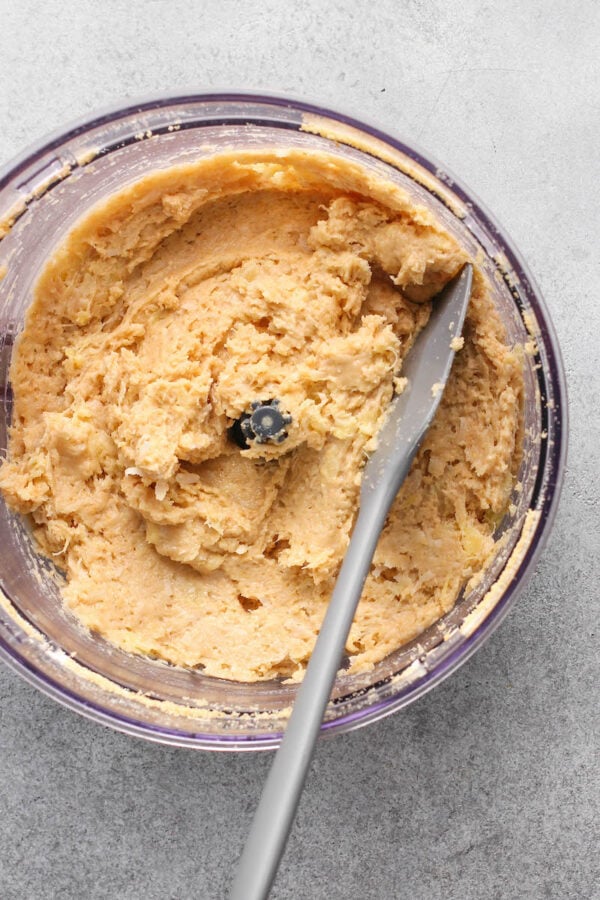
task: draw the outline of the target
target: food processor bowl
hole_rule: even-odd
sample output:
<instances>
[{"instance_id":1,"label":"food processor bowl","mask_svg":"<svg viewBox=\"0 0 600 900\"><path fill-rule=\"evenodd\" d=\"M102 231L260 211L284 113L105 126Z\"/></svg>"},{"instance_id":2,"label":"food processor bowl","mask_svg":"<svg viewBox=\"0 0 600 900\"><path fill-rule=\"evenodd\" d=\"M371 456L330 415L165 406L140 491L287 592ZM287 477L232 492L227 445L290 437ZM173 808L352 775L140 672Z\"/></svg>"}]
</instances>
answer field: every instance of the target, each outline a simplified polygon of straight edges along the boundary
<instances>
[{"instance_id":1,"label":"food processor bowl","mask_svg":"<svg viewBox=\"0 0 600 900\"><path fill-rule=\"evenodd\" d=\"M366 170L404 188L416 202L424 204L475 257L487 275L493 300L511 341L524 346L523 451L521 469L509 508L497 531L496 554L475 586L462 594L452 610L413 641L388 656L366 674L340 674L321 729L328 736L367 725L414 701L450 674L480 646L511 608L533 569L552 524L561 486L566 446L566 394L560 351L543 299L517 250L489 212L455 177L410 144L348 116L288 98L233 93L156 98L104 113L53 135L14 160L0 172L0 274L0 358L0 452L6 456L12 404L9 371L12 349L44 264L73 225L98 202L154 170L229 151L266 148L316 150L361 164ZM30 682L71 709L128 734L172 745L218 750L257 750L277 747L298 688L280 681L243 683L221 680L127 653L85 630L60 601L61 572L36 551L27 522L0 501L0 656Z\"/></svg>"}]
</instances>

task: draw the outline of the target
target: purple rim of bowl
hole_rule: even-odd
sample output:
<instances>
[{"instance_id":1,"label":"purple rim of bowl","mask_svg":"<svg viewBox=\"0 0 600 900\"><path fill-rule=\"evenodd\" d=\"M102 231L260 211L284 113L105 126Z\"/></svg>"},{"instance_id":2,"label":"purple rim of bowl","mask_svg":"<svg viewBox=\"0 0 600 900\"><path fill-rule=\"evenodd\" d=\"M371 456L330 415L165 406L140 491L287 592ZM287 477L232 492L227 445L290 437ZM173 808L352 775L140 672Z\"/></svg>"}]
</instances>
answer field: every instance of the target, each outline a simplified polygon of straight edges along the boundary
<instances>
[{"instance_id":1,"label":"purple rim of bowl","mask_svg":"<svg viewBox=\"0 0 600 900\"><path fill-rule=\"evenodd\" d=\"M544 402L549 392L554 399L553 420L553 441L542 438L538 476L530 503L539 513L530 544L501 599L475 631L431 669L391 696L362 709L323 723L320 735L329 736L357 729L389 715L424 695L464 663L500 624L531 576L554 521L564 474L567 446L567 397L563 363L554 328L539 289L519 252L484 204L452 173L428 154L374 126L346 114L291 97L237 91L205 94L189 93L172 96L147 98L127 106L107 109L90 119L79 120L65 130L56 131L15 158L0 170L0 190L12 178L42 155L93 128L134 114L186 103L247 103L263 104L321 116L357 129L403 153L438 179L440 170L450 179L452 192L467 205L476 220L491 234L519 281L520 290L535 312L548 362L547 368L536 369L542 403L542 428L544 432L548 411ZM221 734L192 733L157 726L111 712L82 698L37 670L0 637L0 657L30 683L63 705L94 721L102 723L118 731L168 745L198 749L243 750L276 749L283 733ZM251 116L253 124L265 124L299 130L300 122L285 123ZM240 116L225 117L223 122L240 121ZM222 119L213 119L206 124L217 125Z\"/></svg>"}]
</instances>

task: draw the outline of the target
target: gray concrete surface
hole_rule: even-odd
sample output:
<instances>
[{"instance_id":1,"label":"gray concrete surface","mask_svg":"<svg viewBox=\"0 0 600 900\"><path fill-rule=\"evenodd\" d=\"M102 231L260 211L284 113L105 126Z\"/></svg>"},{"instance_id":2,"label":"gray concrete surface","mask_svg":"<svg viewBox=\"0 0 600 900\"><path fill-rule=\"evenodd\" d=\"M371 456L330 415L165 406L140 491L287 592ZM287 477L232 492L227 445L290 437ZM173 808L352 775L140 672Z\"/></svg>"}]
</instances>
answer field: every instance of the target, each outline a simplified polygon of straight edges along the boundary
<instances>
[{"instance_id":1,"label":"gray concrete surface","mask_svg":"<svg viewBox=\"0 0 600 900\"><path fill-rule=\"evenodd\" d=\"M567 480L556 526L534 580L505 624L462 670L416 705L380 724L320 746L273 899L386 900L598 899L598 648L600 432L598 427L599 357L600 91L600 7L594 0L490 3L478 0L379 2L231 2L0 0L0 163L63 122L107 104L153 92L231 86L289 92L345 108L418 141L462 176L498 216L525 254L548 300L565 356L571 399L571 448ZM117 735L61 709L4 669L0 670L0 896L3 900L61 898L222 899L269 764L268 756L225 757L162 748Z\"/></svg>"}]
</instances>

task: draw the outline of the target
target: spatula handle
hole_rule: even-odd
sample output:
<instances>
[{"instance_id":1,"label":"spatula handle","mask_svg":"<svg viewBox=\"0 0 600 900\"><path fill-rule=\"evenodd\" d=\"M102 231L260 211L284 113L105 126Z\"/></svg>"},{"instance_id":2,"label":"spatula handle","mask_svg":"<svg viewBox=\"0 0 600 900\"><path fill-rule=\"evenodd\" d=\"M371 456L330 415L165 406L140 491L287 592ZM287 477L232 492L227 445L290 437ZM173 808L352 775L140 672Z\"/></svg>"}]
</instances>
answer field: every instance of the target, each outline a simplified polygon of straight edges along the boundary
<instances>
[{"instance_id":1,"label":"spatula handle","mask_svg":"<svg viewBox=\"0 0 600 900\"><path fill-rule=\"evenodd\" d=\"M318 639L312 654L287 727L264 788L238 868L229 900L263 900L267 897L285 847L314 750L326 706L330 696L347 638L379 537L394 493L382 490L361 508Z\"/></svg>"}]
</instances>

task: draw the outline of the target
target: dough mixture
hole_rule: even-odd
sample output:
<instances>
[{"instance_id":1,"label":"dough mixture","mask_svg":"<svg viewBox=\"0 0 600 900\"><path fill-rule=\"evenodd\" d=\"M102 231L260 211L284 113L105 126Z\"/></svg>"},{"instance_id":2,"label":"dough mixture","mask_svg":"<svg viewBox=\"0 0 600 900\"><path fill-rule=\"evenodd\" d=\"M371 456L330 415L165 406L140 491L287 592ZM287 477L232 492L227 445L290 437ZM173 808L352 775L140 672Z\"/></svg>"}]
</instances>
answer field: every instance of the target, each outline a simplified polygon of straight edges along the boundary
<instances>
[{"instance_id":1,"label":"dough mixture","mask_svg":"<svg viewBox=\"0 0 600 900\"><path fill-rule=\"evenodd\" d=\"M416 206L405 193L352 164L317 153L249 151L156 172L95 208L69 235L42 272L10 370L15 401L9 457L0 470L0 485L11 507L31 517L39 546L67 573L63 600L83 624L124 649L238 681L301 677L319 629L350 534L357 507L362 467L395 389L402 389L402 360L428 318L431 300L468 257L425 208ZM436 418L389 515L347 644L351 671L366 670L452 609L461 587L486 564L494 548L493 531L506 507L519 455L521 355L511 348L477 269L464 337ZM275 400L292 419L282 443L250 441L244 450L231 439L230 428L257 401Z\"/></svg>"}]
</instances>

